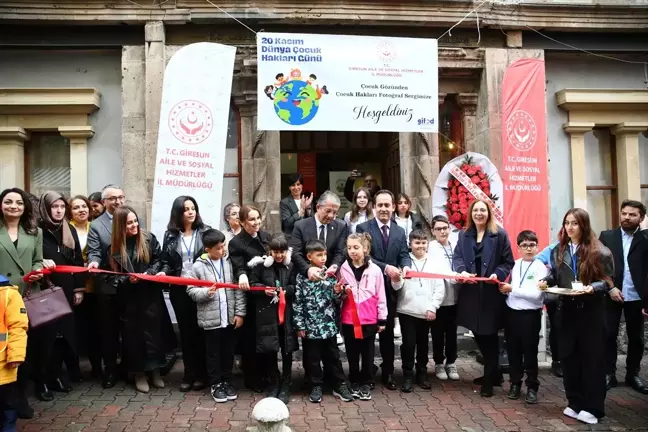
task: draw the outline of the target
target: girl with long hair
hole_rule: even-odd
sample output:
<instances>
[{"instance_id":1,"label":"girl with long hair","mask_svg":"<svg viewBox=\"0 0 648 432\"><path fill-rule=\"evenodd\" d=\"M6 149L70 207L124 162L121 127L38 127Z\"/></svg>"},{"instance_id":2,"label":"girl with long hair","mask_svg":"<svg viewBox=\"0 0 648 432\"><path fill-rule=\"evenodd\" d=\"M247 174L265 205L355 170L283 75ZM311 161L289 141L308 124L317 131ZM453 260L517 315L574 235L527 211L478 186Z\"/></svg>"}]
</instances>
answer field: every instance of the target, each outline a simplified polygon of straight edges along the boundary
<instances>
[{"instance_id":1,"label":"girl with long hair","mask_svg":"<svg viewBox=\"0 0 648 432\"><path fill-rule=\"evenodd\" d=\"M372 205L373 201L371 197L369 189L360 186L356 191L353 197L353 206L351 211L346 213L344 217L344 220L349 228L349 233L351 234L355 233L356 226L361 223L373 218Z\"/></svg>"},{"instance_id":2,"label":"girl with long hair","mask_svg":"<svg viewBox=\"0 0 648 432\"><path fill-rule=\"evenodd\" d=\"M596 424L605 415L604 404L606 394L605 377L605 297L613 287L614 265L612 254L597 238L591 227L589 215L584 209L572 208L565 214L559 237L559 244L551 251L550 275L538 284L541 289L552 286L582 290L581 295L559 297L555 321L558 331L558 342L563 372L563 378L568 405L563 412L565 415L589 424Z\"/></svg>"},{"instance_id":3,"label":"girl with long hair","mask_svg":"<svg viewBox=\"0 0 648 432\"><path fill-rule=\"evenodd\" d=\"M118 305L122 330L123 362L125 362L127 372L134 375L136 390L146 393L150 390L146 375L150 373L152 385L157 388L164 388L165 384L160 375L160 368L166 365L165 354L173 349L171 342L172 327L168 328L171 324L163 297L162 286L158 284L139 279L136 274L164 275L166 270L161 257L161 248L155 236L151 233L143 231L140 227L137 215L134 209L128 206L121 206L114 210L110 255L109 261L113 271L131 275L109 275L106 280L116 288Z\"/></svg>"},{"instance_id":4,"label":"girl with long hair","mask_svg":"<svg viewBox=\"0 0 648 432\"><path fill-rule=\"evenodd\" d=\"M514 265L510 241L505 231L497 226L491 207L483 200L475 200L470 205L468 211L470 215L464 231L460 231L453 257L453 270L459 274L458 281L462 282L461 277L485 277L502 282L507 279ZM465 327L472 331L476 342L484 359L484 376L476 379L474 383L482 386L480 391L481 397L493 397L493 386L501 386L502 376L499 367L499 346L498 331L504 328L505 305L506 296L500 293L498 283L470 282L463 280L458 297L458 325Z\"/></svg>"},{"instance_id":5,"label":"girl with long hair","mask_svg":"<svg viewBox=\"0 0 648 432\"><path fill-rule=\"evenodd\" d=\"M394 220L399 226L405 230L407 240L409 246L409 234L415 230L423 230L430 238L431 236L427 225L420 215L412 211L412 202L409 196L404 193L399 193L396 200L396 208L394 214Z\"/></svg>"},{"instance_id":6,"label":"girl with long hair","mask_svg":"<svg viewBox=\"0 0 648 432\"><path fill-rule=\"evenodd\" d=\"M201 217L198 204L193 197L184 195L176 198L172 205L169 222L164 237L162 252L162 259L167 270L167 274L173 276L180 276L189 272L193 264L204 252L202 236L210 227L204 224ZM204 332L198 325L196 303L188 296L186 287L171 285L170 290L170 298L178 324L181 346L183 355L184 373L180 387L180 391L185 392L192 390L198 391L206 387L207 379L207 370L205 364L205 348Z\"/></svg>"},{"instance_id":7,"label":"girl with long hair","mask_svg":"<svg viewBox=\"0 0 648 432\"><path fill-rule=\"evenodd\" d=\"M52 391L67 393L73 389L61 375L61 365L65 362L70 381L81 382L81 374L78 357L74 315L68 315L35 330L38 335L38 345L40 364L32 368L38 398L44 401L49 401L53 399ZM51 191L43 194L40 199L39 206L40 227L43 233L43 258L56 265L83 266L82 248L75 228L66 219L67 202L62 194ZM83 273L70 274L66 273L55 273L46 277L54 285L62 288L72 309L83 302L87 276Z\"/></svg>"}]
</instances>

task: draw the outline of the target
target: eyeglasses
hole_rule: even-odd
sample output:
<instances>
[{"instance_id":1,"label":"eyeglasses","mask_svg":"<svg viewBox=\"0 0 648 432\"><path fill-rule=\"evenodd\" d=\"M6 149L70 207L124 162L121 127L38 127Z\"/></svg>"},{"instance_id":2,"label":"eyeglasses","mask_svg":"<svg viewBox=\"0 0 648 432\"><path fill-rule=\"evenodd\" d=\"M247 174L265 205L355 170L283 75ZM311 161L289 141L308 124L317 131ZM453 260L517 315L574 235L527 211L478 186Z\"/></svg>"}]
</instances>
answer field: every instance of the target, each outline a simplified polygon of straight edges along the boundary
<instances>
[{"instance_id":1,"label":"eyeglasses","mask_svg":"<svg viewBox=\"0 0 648 432\"><path fill-rule=\"evenodd\" d=\"M523 243L519 245L519 248L522 249L530 250L538 246L537 245L536 243Z\"/></svg>"},{"instance_id":2,"label":"eyeglasses","mask_svg":"<svg viewBox=\"0 0 648 432\"><path fill-rule=\"evenodd\" d=\"M125 196L123 195L120 196L114 197L109 197L105 198L105 200L113 203L119 201L125 201Z\"/></svg>"},{"instance_id":3,"label":"eyeglasses","mask_svg":"<svg viewBox=\"0 0 648 432\"><path fill-rule=\"evenodd\" d=\"M440 232L449 230L449 227L447 226L443 227L436 227L435 226L434 231Z\"/></svg>"}]
</instances>

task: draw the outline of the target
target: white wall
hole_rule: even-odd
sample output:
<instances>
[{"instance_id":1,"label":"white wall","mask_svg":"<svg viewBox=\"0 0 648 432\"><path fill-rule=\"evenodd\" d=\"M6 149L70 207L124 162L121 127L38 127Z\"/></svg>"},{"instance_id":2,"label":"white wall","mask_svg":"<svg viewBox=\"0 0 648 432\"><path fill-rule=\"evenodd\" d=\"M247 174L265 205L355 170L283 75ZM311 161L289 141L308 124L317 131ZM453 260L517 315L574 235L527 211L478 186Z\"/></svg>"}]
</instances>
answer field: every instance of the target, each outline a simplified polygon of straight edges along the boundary
<instances>
[{"instance_id":1,"label":"white wall","mask_svg":"<svg viewBox=\"0 0 648 432\"><path fill-rule=\"evenodd\" d=\"M101 95L100 109L90 117L90 123L94 128L95 136L89 140L88 153L88 193L96 191L110 183L121 184L121 50L24 50L0 50L0 87L80 87L97 89Z\"/></svg>"},{"instance_id":2,"label":"white wall","mask_svg":"<svg viewBox=\"0 0 648 432\"><path fill-rule=\"evenodd\" d=\"M625 89L629 88L646 89L643 66L601 59L584 54L570 54L568 58L563 55L546 52L547 102L547 132L549 163L549 177L552 238L557 234L565 212L572 206L571 159L568 135L562 130L562 125L568 121L567 113L557 107L555 93L566 88L592 88ZM591 133L586 135L586 144L589 150L586 152L588 169L600 166L601 158L598 151L601 147L597 144L595 136ZM641 166L648 166L648 153L643 149ZM600 173L591 172L587 178L600 177ZM648 179L648 168L644 168L642 175ZM596 223L600 226L606 222L602 219ZM641 141L644 146L648 145L646 138ZM648 194L644 192L644 197L648 198ZM602 226L594 228L600 231Z\"/></svg>"}]
</instances>

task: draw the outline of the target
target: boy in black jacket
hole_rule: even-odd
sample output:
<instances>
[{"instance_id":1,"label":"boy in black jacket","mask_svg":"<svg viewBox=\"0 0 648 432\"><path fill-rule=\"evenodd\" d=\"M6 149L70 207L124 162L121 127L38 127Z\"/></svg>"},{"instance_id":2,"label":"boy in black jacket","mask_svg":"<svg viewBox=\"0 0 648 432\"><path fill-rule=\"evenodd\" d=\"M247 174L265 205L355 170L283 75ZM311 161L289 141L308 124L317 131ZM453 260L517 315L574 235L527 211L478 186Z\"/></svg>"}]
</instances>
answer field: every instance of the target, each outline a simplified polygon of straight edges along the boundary
<instances>
[{"instance_id":1,"label":"boy in black jacket","mask_svg":"<svg viewBox=\"0 0 648 432\"><path fill-rule=\"evenodd\" d=\"M269 287L264 291L250 291L251 295L257 296L256 305L256 310L249 313L256 313L256 352L266 358L259 366L270 368L265 372L269 375L271 386L268 396L278 398L287 404L290 398L291 372L293 357L292 353L298 349L298 344L295 332L292 325L292 303L295 286L293 267L291 263L291 252L284 236L280 234L272 237L269 244L269 256L252 260L248 263L252 270L250 277L250 284L254 286L264 286ZM279 287L283 288L285 295L286 305L283 323L279 324ZM280 350L282 355L282 375L280 379L277 363L277 354Z\"/></svg>"}]
</instances>

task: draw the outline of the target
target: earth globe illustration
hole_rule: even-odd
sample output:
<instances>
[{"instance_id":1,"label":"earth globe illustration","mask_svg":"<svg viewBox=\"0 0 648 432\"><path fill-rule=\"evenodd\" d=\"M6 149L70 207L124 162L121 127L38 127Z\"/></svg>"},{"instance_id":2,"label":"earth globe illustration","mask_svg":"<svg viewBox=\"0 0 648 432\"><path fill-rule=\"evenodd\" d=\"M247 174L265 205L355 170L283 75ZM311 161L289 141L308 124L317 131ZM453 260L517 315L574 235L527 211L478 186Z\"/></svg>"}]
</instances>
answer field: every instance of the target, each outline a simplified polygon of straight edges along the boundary
<instances>
[{"instance_id":1,"label":"earth globe illustration","mask_svg":"<svg viewBox=\"0 0 648 432\"><path fill-rule=\"evenodd\" d=\"M315 90L309 83L299 80L291 80L277 89L274 98L274 109L278 117L284 122L291 125L297 126L306 124L314 118L318 111L319 107L319 100L316 99L317 95Z\"/></svg>"}]
</instances>

